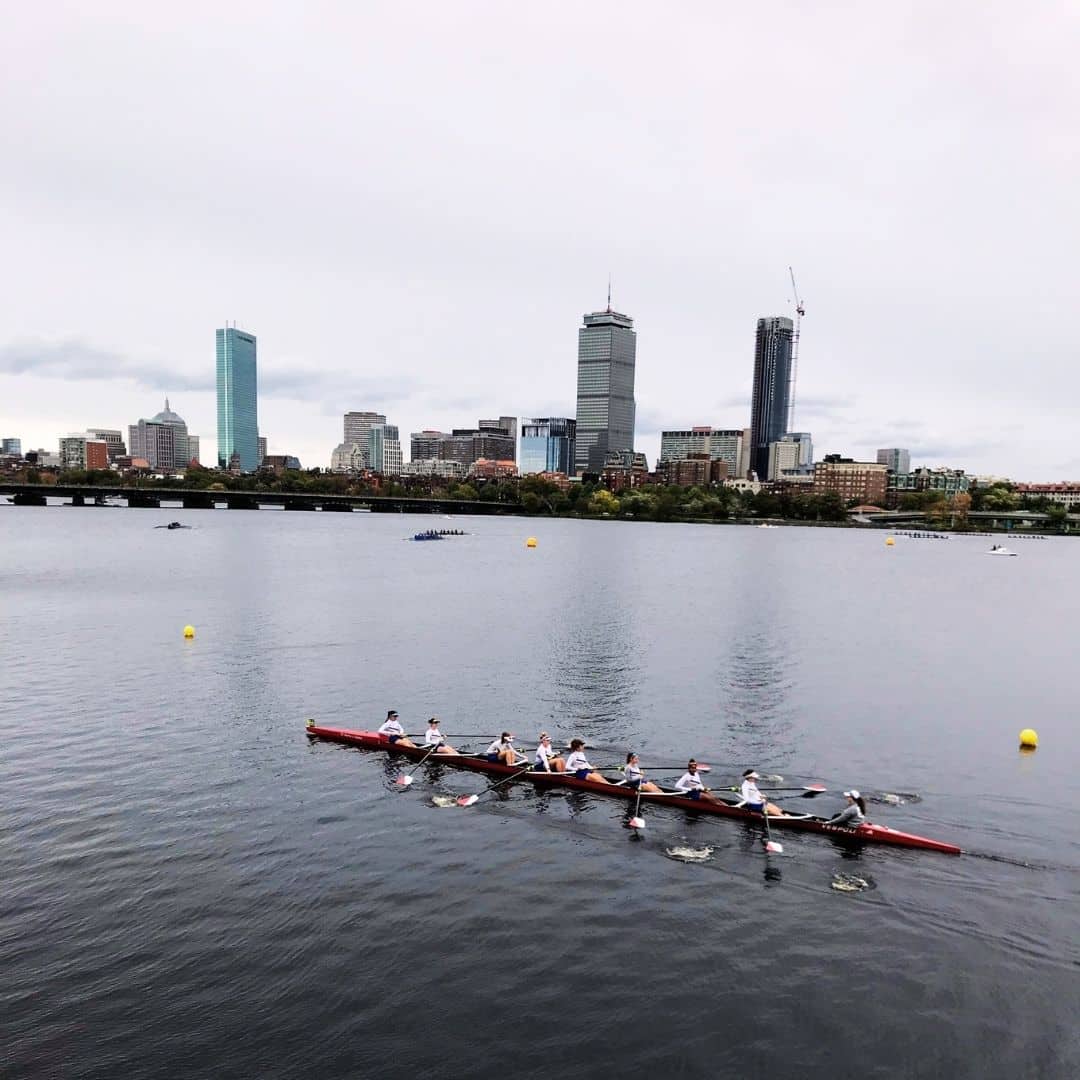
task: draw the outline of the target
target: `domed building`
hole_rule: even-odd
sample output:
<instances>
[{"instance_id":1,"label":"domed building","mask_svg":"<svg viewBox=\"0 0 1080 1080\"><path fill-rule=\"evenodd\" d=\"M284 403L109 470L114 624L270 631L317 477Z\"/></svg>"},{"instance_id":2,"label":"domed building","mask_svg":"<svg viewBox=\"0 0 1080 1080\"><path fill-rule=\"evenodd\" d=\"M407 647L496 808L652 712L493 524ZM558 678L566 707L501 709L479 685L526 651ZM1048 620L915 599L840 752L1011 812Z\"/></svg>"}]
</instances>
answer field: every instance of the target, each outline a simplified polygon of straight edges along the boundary
<instances>
[{"instance_id":1,"label":"domed building","mask_svg":"<svg viewBox=\"0 0 1080 1080\"><path fill-rule=\"evenodd\" d=\"M198 437L188 435L186 421L172 410L166 397L164 409L149 420L141 419L138 424L129 426L129 442L131 457L144 458L154 470L161 472L182 472L193 461L198 459Z\"/></svg>"}]
</instances>

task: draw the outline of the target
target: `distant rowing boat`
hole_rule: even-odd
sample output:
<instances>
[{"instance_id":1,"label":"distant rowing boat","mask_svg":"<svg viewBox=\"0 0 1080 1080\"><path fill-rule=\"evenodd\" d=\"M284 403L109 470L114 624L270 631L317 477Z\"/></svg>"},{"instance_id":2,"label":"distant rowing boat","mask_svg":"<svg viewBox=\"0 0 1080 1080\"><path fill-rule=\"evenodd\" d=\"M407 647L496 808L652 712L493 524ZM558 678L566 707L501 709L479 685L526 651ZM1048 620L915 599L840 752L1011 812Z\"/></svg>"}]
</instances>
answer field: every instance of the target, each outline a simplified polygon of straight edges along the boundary
<instances>
[{"instance_id":1,"label":"distant rowing boat","mask_svg":"<svg viewBox=\"0 0 1080 1080\"><path fill-rule=\"evenodd\" d=\"M826 834L838 840L864 842L935 851L948 854L962 854L961 849L955 845L875 824L865 824L854 829L829 825L826 818L806 814L769 817L771 827ZM521 780L543 788L565 788L629 800L636 799L639 792L627 786L582 780L565 773L530 771L522 773L521 768L488 761L485 755L459 754L430 757L429 761L473 771L505 776L521 772ZM418 760L426 756L430 748L400 746L375 732L327 727L309 722L307 729L308 736L373 750L383 750ZM706 814L762 822L763 814L739 806L733 801L711 802L693 799L673 791L658 794L641 792L642 803L675 806Z\"/></svg>"}]
</instances>

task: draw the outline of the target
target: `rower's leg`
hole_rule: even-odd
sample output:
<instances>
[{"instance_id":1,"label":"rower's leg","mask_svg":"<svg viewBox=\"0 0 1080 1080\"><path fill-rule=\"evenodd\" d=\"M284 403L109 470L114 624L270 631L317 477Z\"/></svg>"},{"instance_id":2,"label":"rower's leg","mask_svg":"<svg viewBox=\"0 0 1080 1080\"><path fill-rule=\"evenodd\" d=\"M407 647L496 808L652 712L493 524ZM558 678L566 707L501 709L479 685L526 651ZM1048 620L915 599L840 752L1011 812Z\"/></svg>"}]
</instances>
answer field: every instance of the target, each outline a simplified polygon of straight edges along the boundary
<instances>
[{"instance_id":1,"label":"rower's leg","mask_svg":"<svg viewBox=\"0 0 1080 1080\"><path fill-rule=\"evenodd\" d=\"M765 812L770 816L784 816L784 811L772 803L766 803Z\"/></svg>"},{"instance_id":2,"label":"rower's leg","mask_svg":"<svg viewBox=\"0 0 1080 1080\"><path fill-rule=\"evenodd\" d=\"M657 785L651 782L642 782L641 789L646 792L659 793L661 792L661 788Z\"/></svg>"},{"instance_id":3,"label":"rower's leg","mask_svg":"<svg viewBox=\"0 0 1080 1080\"><path fill-rule=\"evenodd\" d=\"M551 770L557 772L561 773L565 772L565 761L560 757L549 759Z\"/></svg>"},{"instance_id":4,"label":"rower's leg","mask_svg":"<svg viewBox=\"0 0 1080 1080\"><path fill-rule=\"evenodd\" d=\"M594 782L601 783L609 783L609 781L598 772L593 771L587 774L587 779Z\"/></svg>"}]
</instances>

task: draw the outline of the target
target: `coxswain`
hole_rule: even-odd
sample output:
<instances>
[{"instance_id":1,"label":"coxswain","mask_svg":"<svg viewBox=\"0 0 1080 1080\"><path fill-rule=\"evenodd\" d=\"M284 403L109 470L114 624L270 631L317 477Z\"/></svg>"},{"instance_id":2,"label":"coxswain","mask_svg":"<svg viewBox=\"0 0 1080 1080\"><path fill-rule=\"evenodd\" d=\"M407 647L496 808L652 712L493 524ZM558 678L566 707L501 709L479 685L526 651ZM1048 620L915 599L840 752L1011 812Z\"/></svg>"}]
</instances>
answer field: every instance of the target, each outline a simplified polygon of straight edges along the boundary
<instances>
[{"instance_id":1,"label":"coxswain","mask_svg":"<svg viewBox=\"0 0 1080 1080\"><path fill-rule=\"evenodd\" d=\"M590 764L584 751L585 743L581 738L573 738L570 744L571 753L566 760L566 771L573 774L577 779L588 780L599 783L611 783L597 771L594 766Z\"/></svg>"},{"instance_id":2,"label":"coxswain","mask_svg":"<svg viewBox=\"0 0 1080 1080\"><path fill-rule=\"evenodd\" d=\"M566 768L565 760L553 749L550 735L546 732L542 732L539 737L539 744L536 751L534 767L537 771L558 772L564 772Z\"/></svg>"},{"instance_id":3,"label":"coxswain","mask_svg":"<svg viewBox=\"0 0 1080 1080\"><path fill-rule=\"evenodd\" d=\"M626 758L626 763L623 770L625 779L624 784L631 789L646 792L659 793L663 790L654 783L644 780L643 771L639 764L639 758L636 752L628 751Z\"/></svg>"},{"instance_id":4,"label":"coxswain","mask_svg":"<svg viewBox=\"0 0 1080 1080\"><path fill-rule=\"evenodd\" d=\"M842 792L848 802L845 808L825 822L829 825L855 829L866 822L866 803L857 789Z\"/></svg>"},{"instance_id":5,"label":"coxswain","mask_svg":"<svg viewBox=\"0 0 1080 1080\"><path fill-rule=\"evenodd\" d=\"M516 749L513 745L513 734L504 731L498 739L493 740L486 751L486 759L492 763L499 763L512 766L527 763L523 760L518 758Z\"/></svg>"},{"instance_id":6,"label":"coxswain","mask_svg":"<svg viewBox=\"0 0 1080 1080\"><path fill-rule=\"evenodd\" d=\"M758 788L756 782L760 777L753 768L744 771L742 784L740 791L743 808L758 812L763 811L771 816L783 816L783 811L773 803L769 803Z\"/></svg>"},{"instance_id":7,"label":"coxswain","mask_svg":"<svg viewBox=\"0 0 1080 1080\"><path fill-rule=\"evenodd\" d=\"M459 752L447 743L439 730L439 722L437 717L432 717L428 722L428 727L425 735L424 748L433 751L437 754L450 754L455 755Z\"/></svg>"},{"instance_id":8,"label":"coxswain","mask_svg":"<svg viewBox=\"0 0 1080 1080\"><path fill-rule=\"evenodd\" d=\"M415 744L407 737L398 719L398 712L389 709L386 720L378 730L378 734L387 737L391 744L415 748Z\"/></svg>"},{"instance_id":9,"label":"coxswain","mask_svg":"<svg viewBox=\"0 0 1080 1080\"><path fill-rule=\"evenodd\" d=\"M695 759L690 759L687 766L687 770L675 784L675 788L692 799L714 802L722 801L711 794L710 789L705 786L698 771L698 765Z\"/></svg>"}]
</instances>

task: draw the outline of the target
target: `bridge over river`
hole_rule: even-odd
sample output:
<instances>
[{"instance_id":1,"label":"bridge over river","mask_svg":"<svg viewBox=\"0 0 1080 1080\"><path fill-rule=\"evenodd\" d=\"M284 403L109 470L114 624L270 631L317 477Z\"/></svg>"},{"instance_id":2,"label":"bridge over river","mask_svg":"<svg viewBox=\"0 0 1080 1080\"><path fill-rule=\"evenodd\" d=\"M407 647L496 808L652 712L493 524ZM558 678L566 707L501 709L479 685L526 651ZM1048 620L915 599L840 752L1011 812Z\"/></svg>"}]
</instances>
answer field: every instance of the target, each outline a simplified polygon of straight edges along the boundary
<instances>
[{"instance_id":1,"label":"bridge over river","mask_svg":"<svg viewBox=\"0 0 1080 1080\"><path fill-rule=\"evenodd\" d=\"M17 506L46 506L49 499L66 501L75 506L96 506L159 507L165 504L190 509L212 509L219 508L253 510L268 508L296 511L351 512L355 511L459 514L510 514L520 510L516 505L489 501L403 496L363 496L257 491L231 491L145 486L138 487L4 483L0 485L0 498L7 498Z\"/></svg>"}]
</instances>

